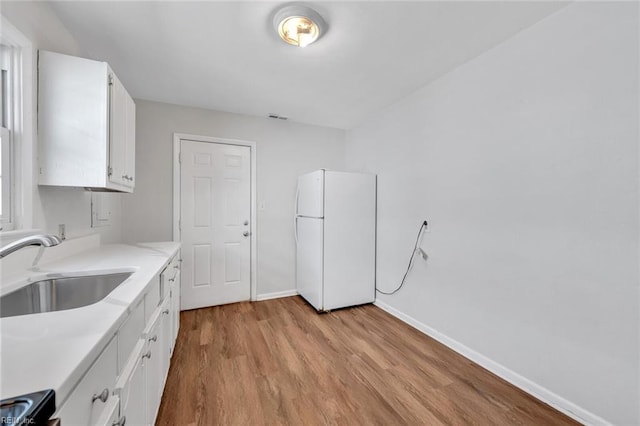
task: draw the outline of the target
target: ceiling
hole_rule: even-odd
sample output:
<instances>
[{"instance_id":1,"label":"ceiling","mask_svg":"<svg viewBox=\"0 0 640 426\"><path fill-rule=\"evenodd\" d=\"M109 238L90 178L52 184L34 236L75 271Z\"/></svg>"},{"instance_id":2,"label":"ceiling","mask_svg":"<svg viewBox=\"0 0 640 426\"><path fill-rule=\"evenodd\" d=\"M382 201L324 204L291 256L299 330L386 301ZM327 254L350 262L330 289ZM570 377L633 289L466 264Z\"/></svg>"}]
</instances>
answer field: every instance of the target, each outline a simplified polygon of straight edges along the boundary
<instances>
[{"instance_id":1,"label":"ceiling","mask_svg":"<svg viewBox=\"0 0 640 426\"><path fill-rule=\"evenodd\" d=\"M156 2L64 1L52 3L52 8L86 52L93 58L108 61L134 98L261 116L273 113L289 117L293 121L347 129L356 125L368 115L396 101L559 9L567 3L553 2L426 1L400 2L395 1L373 2L309 2L327 21L329 29L318 42L305 48L297 48L280 41L272 28L271 17L281 3L258 1L200 2L168 1Z\"/></svg>"}]
</instances>

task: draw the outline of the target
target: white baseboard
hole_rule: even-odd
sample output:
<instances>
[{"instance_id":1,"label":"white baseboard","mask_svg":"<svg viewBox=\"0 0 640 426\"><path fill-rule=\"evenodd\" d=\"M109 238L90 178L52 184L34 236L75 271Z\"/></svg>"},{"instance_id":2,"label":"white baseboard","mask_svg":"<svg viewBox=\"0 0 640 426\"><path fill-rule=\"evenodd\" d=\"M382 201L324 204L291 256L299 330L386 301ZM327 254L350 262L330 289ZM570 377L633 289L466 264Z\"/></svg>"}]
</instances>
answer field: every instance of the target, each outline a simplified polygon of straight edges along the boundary
<instances>
[{"instance_id":1,"label":"white baseboard","mask_svg":"<svg viewBox=\"0 0 640 426\"><path fill-rule=\"evenodd\" d=\"M273 299L293 296L298 295L298 294L297 290L286 290L284 291L268 293L257 295L256 300L257 301L261 301Z\"/></svg>"},{"instance_id":2,"label":"white baseboard","mask_svg":"<svg viewBox=\"0 0 640 426\"><path fill-rule=\"evenodd\" d=\"M404 322L448 347L456 352L486 369L510 383L577 421L587 425L610 425L610 423L598 416L567 400L496 362L455 340L409 316L381 301L377 300L373 303L385 311Z\"/></svg>"}]
</instances>

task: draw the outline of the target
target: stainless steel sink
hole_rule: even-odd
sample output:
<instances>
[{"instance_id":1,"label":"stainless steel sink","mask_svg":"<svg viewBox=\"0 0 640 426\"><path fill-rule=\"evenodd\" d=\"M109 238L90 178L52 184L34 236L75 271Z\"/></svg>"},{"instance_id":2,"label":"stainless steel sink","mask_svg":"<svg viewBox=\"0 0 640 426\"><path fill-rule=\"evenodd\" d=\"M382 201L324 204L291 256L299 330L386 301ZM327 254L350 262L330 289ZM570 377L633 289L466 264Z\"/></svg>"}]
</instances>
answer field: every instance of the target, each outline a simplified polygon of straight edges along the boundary
<instances>
[{"instance_id":1,"label":"stainless steel sink","mask_svg":"<svg viewBox=\"0 0 640 426\"><path fill-rule=\"evenodd\" d=\"M131 272L75 277L52 278L35 282L0 297L0 317L10 317L45 312L66 310L89 305L97 302L103 299L130 276Z\"/></svg>"},{"instance_id":2,"label":"stainless steel sink","mask_svg":"<svg viewBox=\"0 0 640 426\"><path fill-rule=\"evenodd\" d=\"M54 414L55 408L55 392L52 390L44 390L16 397L0 400L0 425L43 425L48 423L48 419Z\"/></svg>"}]
</instances>

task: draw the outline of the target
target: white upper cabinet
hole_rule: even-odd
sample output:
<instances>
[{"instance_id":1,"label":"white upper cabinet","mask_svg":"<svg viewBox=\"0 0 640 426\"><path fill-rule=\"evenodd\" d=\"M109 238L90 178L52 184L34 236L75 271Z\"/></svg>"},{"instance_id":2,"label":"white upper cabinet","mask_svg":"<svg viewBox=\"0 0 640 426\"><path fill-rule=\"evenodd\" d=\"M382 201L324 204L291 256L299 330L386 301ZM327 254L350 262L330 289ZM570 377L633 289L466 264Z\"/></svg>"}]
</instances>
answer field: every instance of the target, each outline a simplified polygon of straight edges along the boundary
<instances>
[{"instance_id":1,"label":"white upper cabinet","mask_svg":"<svg viewBox=\"0 0 640 426\"><path fill-rule=\"evenodd\" d=\"M38 69L39 76L38 99L39 185L83 187L94 190L132 192L135 184L135 103L107 63L40 50Z\"/></svg>"}]
</instances>

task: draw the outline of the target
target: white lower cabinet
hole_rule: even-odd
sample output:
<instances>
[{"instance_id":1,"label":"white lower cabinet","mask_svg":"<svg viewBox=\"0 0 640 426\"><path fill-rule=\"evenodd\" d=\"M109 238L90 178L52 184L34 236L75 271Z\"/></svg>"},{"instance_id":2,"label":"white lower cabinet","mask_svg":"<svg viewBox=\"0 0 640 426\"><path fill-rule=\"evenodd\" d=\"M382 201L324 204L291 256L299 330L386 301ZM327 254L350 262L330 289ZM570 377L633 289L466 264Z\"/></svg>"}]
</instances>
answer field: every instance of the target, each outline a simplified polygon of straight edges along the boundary
<instances>
[{"instance_id":1,"label":"white lower cabinet","mask_svg":"<svg viewBox=\"0 0 640 426\"><path fill-rule=\"evenodd\" d=\"M85 426L95 426L103 414L112 395L114 389L117 372L117 339L114 337L77 385L74 390L54 417L62 418L62 425Z\"/></svg>"},{"instance_id":2,"label":"white lower cabinet","mask_svg":"<svg viewBox=\"0 0 640 426\"><path fill-rule=\"evenodd\" d=\"M161 355L158 347L162 344L161 321L160 311L158 309L153 317L152 315L152 321L145 333L147 337L147 351L146 353L149 357L146 365L147 373L146 377L147 409L147 413L148 424L154 424L161 396L162 390L161 386L162 380L160 371L161 361Z\"/></svg>"},{"instance_id":3,"label":"white lower cabinet","mask_svg":"<svg viewBox=\"0 0 640 426\"><path fill-rule=\"evenodd\" d=\"M171 354L173 354L173 351L178 334L180 319L180 270L178 270L174 280L171 284L170 288L171 308L171 336L170 340Z\"/></svg>"},{"instance_id":4,"label":"white lower cabinet","mask_svg":"<svg viewBox=\"0 0 640 426\"><path fill-rule=\"evenodd\" d=\"M170 356L173 354L173 351L178 332L180 319L180 266L182 261L180 258L180 254L178 253L161 274L161 285L166 295L170 300L169 309L169 322L168 337Z\"/></svg>"},{"instance_id":5,"label":"white lower cabinet","mask_svg":"<svg viewBox=\"0 0 640 426\"><path fill-rule=\"evenodd\" d=\"M137 343L141 338L141 334L144 328L145 308L144 298L138 302L137 306L133 308L123 324L120 327L118 331L118 357L119 375L121 373L131 355L133 350Z\"/></svg>"},{"instance_id":6,"label":"white lower cabinet","mask_svg":"<svg viewBox=\"0 0 640 426\"><path fill-rule=\"evenodd\" d=\"M127 425L136 426L144 426L148 424L146 407L148 403L146 382L147 378L147 369L148 355L146 351L146 344L144 340L140 339L136 345L127 365L117 383L115 393L120 397L120 418L124 418Z\"/></svg>"},{"instance_id":7,"label":"white lower cabinet","mask_svg":"<svg viewBox=\"0 0 640 426\"><path fill-rule=\"evenodd\" d=\"M155 276L149 285L143 298L132 307L116 334L76 386L55 416L60 418L62 426L125 426L154 426L160 404L169 368L171 355L179 325L179 272L178 254L171 262L171 280L166 279L170 286L164 291L161 286L160 274ZM163 277L169 268L162 272Z\"/></svg>"},{"instance_id":8,"label":"white lower cabinet","mask_svg":"<svg viewBox=\"0 0 640 426\"><path fill-rule=\"evenodd\" d=\"M170 350L170 302L170 298L167 297L152 317L151 321L144 334L146 336L148 360L147 363L147 395L148 399L147 408L147 416L148 424L154 424L160 404L169 366Z\"/></svg>"},{"instance_id":9,"label":"white lower cabinet","mask_svg":"<svg viewBox=\"0 0 640 426\"><path fill-rule=\"evenodd\" d=\"M101 416L96 423L96 426L125 426L126 420L125 416L120 416L119 412L120 410L120 399L116 396L112 396L108 401L104 411Z\"/></svg>"},{"instance_id":10,"label":"white lower cabinet","mask_svg":"<svg viewBox=\"0 0 640 426\"><path fill-rule=\"evenodd\" d=\"M172 321L171 300L168 296L161 307L161 317L160 322L162 341L158 348L161 360L160 370L161 374L163 387L167 377L170 361L173 342L172 341ZM162 390L159 395L162 396Z\"/></svg>"}]
</instances>

